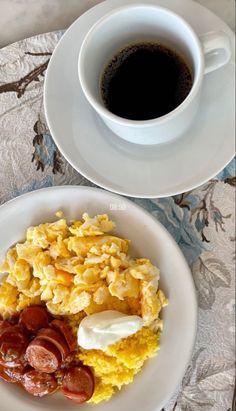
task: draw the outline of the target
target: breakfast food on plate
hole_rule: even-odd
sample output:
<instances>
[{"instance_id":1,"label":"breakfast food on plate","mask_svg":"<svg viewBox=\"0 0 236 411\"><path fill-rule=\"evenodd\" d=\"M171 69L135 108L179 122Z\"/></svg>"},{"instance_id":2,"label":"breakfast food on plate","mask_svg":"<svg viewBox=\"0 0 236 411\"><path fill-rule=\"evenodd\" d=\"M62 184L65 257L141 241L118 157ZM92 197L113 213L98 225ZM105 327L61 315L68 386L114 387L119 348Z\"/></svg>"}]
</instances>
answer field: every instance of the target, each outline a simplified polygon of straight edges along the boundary
<instances>
[{"instance_id":1,"label":"breakfast food on plate","mask_svg":"<svg viewBox=\"0 0 236 411\"><path fill-rule=\"evenodd\" d=\"M0 288L0 377L7 382L13 382L23 386L28 393L37 396L44 396L58 390L71 400L79 404L86 401L96 403L108 399L124 385L131 383L147 359L155 355L159 348L159 341L163 323L159 316L162 309L167 303L164 293L159 288L159 270L147 258L133 258L128 254L130 241L108 233L116 227L106 214L92 217L85 213L81 220L66 221L62 212L57 212L58 221L28 228L26 232L26 240L9 249L0 269L3 276Z\"/></svg>"}]
</instances>

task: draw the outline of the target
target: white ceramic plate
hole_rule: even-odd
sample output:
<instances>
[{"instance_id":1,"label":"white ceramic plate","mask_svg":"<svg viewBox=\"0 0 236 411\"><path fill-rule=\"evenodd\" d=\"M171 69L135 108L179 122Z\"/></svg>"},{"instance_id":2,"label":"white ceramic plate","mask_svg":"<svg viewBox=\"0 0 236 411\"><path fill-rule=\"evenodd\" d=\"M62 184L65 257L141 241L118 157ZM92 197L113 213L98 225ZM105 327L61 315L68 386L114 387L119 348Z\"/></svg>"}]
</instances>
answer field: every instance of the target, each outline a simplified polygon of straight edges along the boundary
<instances>
[{"instance_id":1,"label":"white ceramic plate","mask_svg":"<svg viewBox=\"0 0 236 411\"><path fill-rule=\"evenodd\" d=\"M142 371L135 378L134 382L123 389L108 402L97 406L82 405L78 406L78 410L117 411L160 411L180 383L191 357L195 338L197 314L197 306L194 286L190 270L179 248L172 238L161 224L145 211L128 200L99 189L71 186L42 189L19 197L0 207L0 258L2 259L8 248L14 243L24 239L24 234L27 227L47 221L51 221L55 218L54 214L58 209L63 210L68 218L78 218L86 210L91 216L100 213L108 213L117 225L116 233L123 237L131 239L133 246L131 252L137 256L144 256L151 259L153 263L160 267L161 273L161 286L169 299L169 305L163 310L164 330L161 340L161 347L159 355L148 362ZM76 406L58 394L41 399L32 397L14 385L0 381L1 403L1 409L5 411L64 411L76 410ZM122 209L116 211L111 208Z\"/></svg>"},{"instance_id":2,"label":"white ceramic plate","mask_svg":"<svg viewBox=\"0 0 236 411\"><path fill-rule=\"evenodd\" d=\"M202 103L195 121L189 131L179 139L171 143L152 147L140 146L126 142L117 137L105 126L85 100L77 75L77 60L82 41L87 32L95 22L108 12L116 7L127 4L138 3L138 0L110 0L101 3L88 11L75 22L66 32L54 52L47 71L45 85L45 108L47 121L53 137L60 150L71 165L83 175L96 184L114 192L134 197L141 197L148 198L169 196L187 191L200 185L217 174L233 158L234 152L234 56L228 65L206 76L203 89ZM189 0L141 0L145 3L166 7L179 14L188 21L199 35L212 30L222 30L228 33L232 40L232 46L234 50L234 35L224 22L207 9L196 3Z\"/></svg>"}]
</instances>

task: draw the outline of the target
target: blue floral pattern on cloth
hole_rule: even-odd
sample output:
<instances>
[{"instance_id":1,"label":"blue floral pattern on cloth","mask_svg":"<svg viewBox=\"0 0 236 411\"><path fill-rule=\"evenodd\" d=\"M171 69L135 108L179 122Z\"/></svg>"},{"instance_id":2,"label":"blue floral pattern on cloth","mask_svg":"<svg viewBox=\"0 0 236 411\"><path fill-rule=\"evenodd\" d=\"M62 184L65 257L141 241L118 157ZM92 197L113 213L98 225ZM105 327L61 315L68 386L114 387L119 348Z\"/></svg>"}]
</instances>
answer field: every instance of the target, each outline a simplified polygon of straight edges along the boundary
<instances>
[{"instance_id":1,"label":"blue floral pattern on cloth","mask_svg":"<svg viewBox=\"0 0 236 411\"><path fill-rule=\"evenodd\" d=\"M169 198L145 200L141 199L131 199L137 204L144 208L163 224L181 248L192 270L199 302L199 327L194 355L179 389L162 411L233 411L232 406L234 371L234 348L235 329L234 325L235 305L235 278L234 274L235 262L235 212L234 208L236 180L235 179L235 158L219 175L202 186L190 192ZM53 32L24 40L0 50L0 203L30 191L45 187L68 184L93 186L94 185L80 175L68 164L59 151L52 138L45 119L43 108L43 85L45 72L51 55L63 32Z\"/></svg>"},{"instance_id":2,"label":"blue floral pattern on cloth","mask_svg":"<svg viewBox=\"0 0 236 411\"><path fill-rule=\"evenodd\" d=\"M185 208L181 208L177 206L173 198L163 198L165 199L151 200L143 200L135 199L134 201L139 205L146 209L158 220L164 225L175 240L178 244L183 252L189 264L192 264L206 247L205 246L194 227L195 226L189 223L190 215L189 211Z\"/></svg>"},{"instance_id":3,"label":"blue floral pattern on cloth","mask_svg":"<svg viewBox=\"0 0 236 411\"><path fill-rule=\"evenodd\" d=\"M33 145L35 150L32 156L32 162L35 162L38 170L44 171L45 167L49 166L54 174L58 172L59 173L63 174L63 161L60 154L59 150L58 150L50 133L45 124L41 121L39 117L34 126L34 130L36 134L33 140Z\"/></svg>"},{"instance_id":4,"label":"blue floral pattern on cloth","mask_svg":"<svg viewBox=\"0 0 236 411\"><path fill-rule=\"evenodd\" d=\"M49 176L47 176L40 181L36 180L32 180L30 184L22 185L21 187L17 188L13 191L13 195L12 198L14 198L23 194L25 194L29 192L43 188L52 186L53 185L52 178Z\"/></svg>"}]
</instances>

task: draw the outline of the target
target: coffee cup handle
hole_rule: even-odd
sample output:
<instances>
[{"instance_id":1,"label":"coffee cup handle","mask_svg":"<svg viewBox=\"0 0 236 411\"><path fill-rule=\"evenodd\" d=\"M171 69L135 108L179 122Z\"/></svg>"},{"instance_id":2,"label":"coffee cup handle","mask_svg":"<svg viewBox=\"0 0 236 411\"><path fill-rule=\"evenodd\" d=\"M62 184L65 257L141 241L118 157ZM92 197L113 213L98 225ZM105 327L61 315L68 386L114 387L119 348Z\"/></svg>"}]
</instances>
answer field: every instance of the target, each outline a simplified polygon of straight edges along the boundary
<instances>
[{"instance_id":1,"label":"coffee cup handle","mask_svg":"<svg viewBox=\"0 0 236 411\"><path fill-rule=\"evenodd\" d=\"M199 37L203 47L203 51L205 59L205 74L209 73L223 66L228 63L231 57L231 45L229 36L225 32L219 31L215 31L213 32L209 32L204 34Z\"/></svg>"}]
</instances>

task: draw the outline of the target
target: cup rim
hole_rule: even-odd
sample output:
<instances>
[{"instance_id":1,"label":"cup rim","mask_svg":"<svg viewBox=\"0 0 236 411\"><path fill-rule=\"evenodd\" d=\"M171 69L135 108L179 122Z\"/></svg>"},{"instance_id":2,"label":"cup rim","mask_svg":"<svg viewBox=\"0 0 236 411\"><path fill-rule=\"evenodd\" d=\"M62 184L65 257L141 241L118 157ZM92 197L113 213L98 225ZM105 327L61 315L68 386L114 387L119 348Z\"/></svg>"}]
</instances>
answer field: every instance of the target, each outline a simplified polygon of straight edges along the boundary
<instances>
[{"instance_id":1,"label":"cup rim","mask_svg":"<svg viewBox=\"0 0 236 411\"><path fill-rule=\"evenodd\" d=\"M81 87L86 98L95 111L102 117L109 121L111 121L122 126L130 126L134 128L138 128L142 127L146 128L164 124L173 119L185 110L186 107L189 106L197 94L200 88L204 74L204 60L201 42L197 35L189 23L178 14L166 8L154 5L139 3L128 5L119 7L111 11L97 21L90 29L85 36L79 52L78 63L78 75ZM132 120L121 117L111 112L104 106L91 94L87 85L86 77L82 68L81 61L84 57L87 43L91 37L101 26L113 16L125 10L141 9L141 8L160 10L169 14L180 21L183 26L190 32L195 42L199 60L199 67L198 71L195 75L192 87L188 95L180 105L179 105L173 110L162 116L148 120Z\"/></svg>"}]
</instances>

